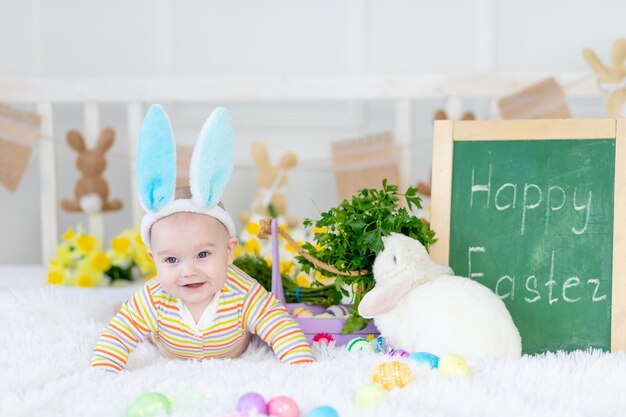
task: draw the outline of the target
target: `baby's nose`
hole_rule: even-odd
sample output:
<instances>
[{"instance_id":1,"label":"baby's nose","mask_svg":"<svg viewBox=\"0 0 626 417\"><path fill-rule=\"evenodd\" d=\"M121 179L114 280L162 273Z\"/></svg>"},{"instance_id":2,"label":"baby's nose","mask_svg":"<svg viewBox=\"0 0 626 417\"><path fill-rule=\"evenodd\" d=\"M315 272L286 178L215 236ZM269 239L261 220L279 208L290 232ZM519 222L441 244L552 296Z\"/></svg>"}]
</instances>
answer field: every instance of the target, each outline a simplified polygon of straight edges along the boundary
<instances>
[{"instance_id":1,"label":"baby's nose","mask_svg":"<svg viewBox=\"0 0 626 417\"><path fill-rule=\"evenodd\" d=\"M197 274L197 270L193 264L194 263L185 263L182 268L181 271L182 276L187 277L191 276L195 276Z\"/></svg>"}]
</instances>

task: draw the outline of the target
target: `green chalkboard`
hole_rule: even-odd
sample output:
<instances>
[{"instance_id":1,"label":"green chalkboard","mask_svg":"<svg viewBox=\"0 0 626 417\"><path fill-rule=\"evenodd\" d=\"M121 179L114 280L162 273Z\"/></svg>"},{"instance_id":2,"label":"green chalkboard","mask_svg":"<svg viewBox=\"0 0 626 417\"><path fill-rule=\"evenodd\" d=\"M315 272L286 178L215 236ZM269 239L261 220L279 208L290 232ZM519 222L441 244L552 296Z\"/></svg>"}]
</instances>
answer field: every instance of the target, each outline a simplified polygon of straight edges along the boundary
<instances>
[{"instance_id":1,"label":"green chalkboard","mask_svg":"<svg viewBox=\"0 0 626 417\"><path fill-rule=\"evenodd\" d=\"M449 235L445 236L448 263L457 275L471 278L490 288L503 300L520 332L523 352L529 354L551 351L596 348L612 350L612 312L614 307L613 286L615 244L614 217L622 214L615 211L616 167L616 138L552 138L544 140L536 137L526 140L518 134L516 139L452 140L449 182L449 222L445 226ZM433 188L433 212L437 209Z\"/></svg>"}]
</instances>

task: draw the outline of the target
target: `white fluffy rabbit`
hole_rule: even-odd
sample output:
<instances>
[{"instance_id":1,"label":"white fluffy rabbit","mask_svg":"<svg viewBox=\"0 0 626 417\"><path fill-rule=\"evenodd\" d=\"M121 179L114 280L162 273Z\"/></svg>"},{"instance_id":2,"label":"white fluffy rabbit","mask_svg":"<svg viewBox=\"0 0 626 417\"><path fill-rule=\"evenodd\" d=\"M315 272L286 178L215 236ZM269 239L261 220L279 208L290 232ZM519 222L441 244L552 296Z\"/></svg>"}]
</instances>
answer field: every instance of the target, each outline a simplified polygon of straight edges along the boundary
<instances>
[{"instance_id":1,"label":"white fluffy rabbit","mask_svg":"<svg viewBox=\"0 0 626 417\"><path fill-rule=\"evenodd\" d=\"M421 242L401 234L394 233L383 239L384 249L376 258L373 270L376 286L364 296L359 306L359 314L366 318L373 318L382 335L388 338L391 346L411 352L427 352L439 355L454 353L474 358L521 357L521 337L504 303L488 288L470 279L456 276L449 267L433 262Z\"/></svg>"}]
</instances>

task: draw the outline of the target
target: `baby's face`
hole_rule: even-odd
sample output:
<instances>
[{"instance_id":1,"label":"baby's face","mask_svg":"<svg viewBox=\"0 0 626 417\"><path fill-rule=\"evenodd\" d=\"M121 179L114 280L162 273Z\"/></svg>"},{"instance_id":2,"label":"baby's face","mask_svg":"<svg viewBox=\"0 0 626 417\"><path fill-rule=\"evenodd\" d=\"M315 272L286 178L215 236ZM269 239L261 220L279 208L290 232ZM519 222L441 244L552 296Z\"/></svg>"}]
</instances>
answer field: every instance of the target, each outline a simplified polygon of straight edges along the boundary
<instances>
[{"instance_id":1,"label":"baby's face","mask_svg":"<svg viewBox=\"0 0 626 417\"><path fill-rule=\"evenodd\" d=\"M190 310L201 310L207 306L215 294L219 291L226 281L228 265L232 264L237 242L237 238L230 238L226 229L218 220L206 215L190 213L176 213L156 221L152 227L150 240L152 251L152 256L156 266L158 278L164 291L175 297L181 298Z\"/></svg>"}]
</instances>

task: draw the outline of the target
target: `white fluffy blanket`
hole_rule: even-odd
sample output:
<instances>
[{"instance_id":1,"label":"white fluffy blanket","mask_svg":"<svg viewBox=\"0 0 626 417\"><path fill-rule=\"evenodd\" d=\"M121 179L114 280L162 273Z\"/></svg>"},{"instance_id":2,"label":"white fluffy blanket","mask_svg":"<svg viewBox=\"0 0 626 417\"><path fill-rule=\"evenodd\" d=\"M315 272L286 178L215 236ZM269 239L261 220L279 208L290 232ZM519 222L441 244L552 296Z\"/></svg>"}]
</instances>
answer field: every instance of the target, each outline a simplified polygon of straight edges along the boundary
<instances>
[{"instance_id":1,"label":"white fluffy blanket","mask_svg":"<svg viewBox=\"0 0 626 417\"><path fill-rule=\"evenodd\" d=\"M122 417L132 402L143 394L156 391L177 397L194 394L202 397L194 406L175 409L171 416L200 417L219 416L233 411L239 397L250 390L260 392L267 399L279 395L291 396L299 405L303 417L315 406L330 405L343 417L420 416L540 416L626 416L626 354L609 354L596 351L524 357L520 360L469 361L473 376L465 378L444 377L435 370L409 362L416 380L407 388L394 390L376 407L361 410L353 404L354 394L361 385L368 382L370 372L375 365L389 359L382 354L348 352L341 348L315 348L317 363L298 366L281 365L266 346L258 343L252 345L242 358L234 360L184 361L163 359L151 346L144 345L131 355L127 371L118 375L90 369L88 365L91 349L103 327L115 310L115 292L103 296L102 290L85 290L62 288L0 290L0 416L57 416L80 417L91 416Z\"/></svg>"}]
</instances>

